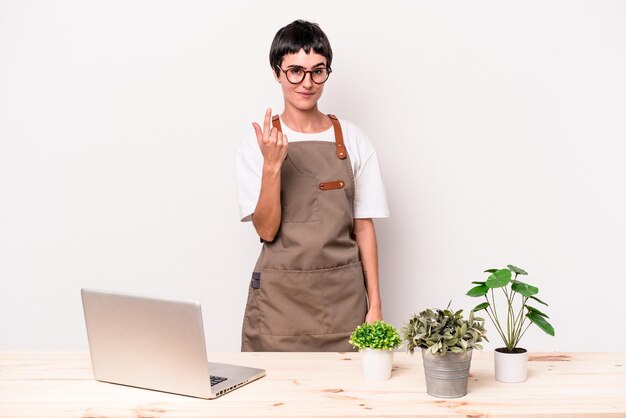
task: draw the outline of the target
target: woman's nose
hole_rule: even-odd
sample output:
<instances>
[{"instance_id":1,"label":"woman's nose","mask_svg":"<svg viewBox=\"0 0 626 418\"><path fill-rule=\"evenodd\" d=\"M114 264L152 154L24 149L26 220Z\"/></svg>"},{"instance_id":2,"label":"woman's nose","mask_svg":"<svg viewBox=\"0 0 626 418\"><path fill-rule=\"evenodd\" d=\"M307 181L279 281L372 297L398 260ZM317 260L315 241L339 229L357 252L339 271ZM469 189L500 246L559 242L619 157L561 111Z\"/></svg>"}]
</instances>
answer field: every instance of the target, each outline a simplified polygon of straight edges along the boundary
<instances>
[{"instance_id":1,"label":"woman's nose","mask_svg":"<svg viewBox=\"0 0 626 418\"><path fill-rule=\"evenodd\" d=\"M311 72L307 72L305 75L303 81L302 79L302 83L303 87L308 88L309 88L313 85L312 78L312 74Z\"/></svg>"}]
</instances>

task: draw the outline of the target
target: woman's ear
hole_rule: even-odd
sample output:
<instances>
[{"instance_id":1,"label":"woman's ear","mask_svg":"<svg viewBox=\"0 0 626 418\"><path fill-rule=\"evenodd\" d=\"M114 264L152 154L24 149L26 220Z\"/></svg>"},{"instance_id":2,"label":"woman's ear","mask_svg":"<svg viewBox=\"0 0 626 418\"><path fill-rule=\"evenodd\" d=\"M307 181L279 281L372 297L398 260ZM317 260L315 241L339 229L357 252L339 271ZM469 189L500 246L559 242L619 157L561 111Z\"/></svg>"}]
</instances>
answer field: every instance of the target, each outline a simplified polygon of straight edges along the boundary
<instances>
[{"instance_id":1,"label":"woman's ear","mask_svg":"<svg viewBox=\"0 0 626 418\"><path fill-rule=\"evenodd\" d=\"M280 72L278 72L278 75L276 70L272 70L273 75L276 81L279 81L277 82L281 83L280 76Z\"/></svg>"}]
</instances>

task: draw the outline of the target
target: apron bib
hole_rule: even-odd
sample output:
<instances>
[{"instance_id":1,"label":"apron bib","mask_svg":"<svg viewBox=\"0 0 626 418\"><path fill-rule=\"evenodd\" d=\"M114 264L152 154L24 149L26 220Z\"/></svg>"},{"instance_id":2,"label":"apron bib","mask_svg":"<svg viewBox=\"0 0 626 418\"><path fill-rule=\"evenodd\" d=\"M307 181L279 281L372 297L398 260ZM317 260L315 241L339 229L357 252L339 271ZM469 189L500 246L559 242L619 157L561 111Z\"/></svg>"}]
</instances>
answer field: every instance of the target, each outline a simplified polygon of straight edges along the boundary
<instances>
[{"instance_id":1,"label":"apron bib","mask_svg":"<svg viewBox=\"0 0 626 418\"><path fill-rule=\"evenodd\" d=\"M253 273L247 301L242 330L242 351L353 351L348 339L355 327L364 322L367 309L367 296L358 247L353 235L353 208L355 185L351 164L345 148L340 124L335 116L329 115L334 126L335 142L305 141L290 143L287 157L281 167L281 223L274 242L264 242ZM273 116L273 126L281 132L279 117Z\"/></svg>"}]
</instances>

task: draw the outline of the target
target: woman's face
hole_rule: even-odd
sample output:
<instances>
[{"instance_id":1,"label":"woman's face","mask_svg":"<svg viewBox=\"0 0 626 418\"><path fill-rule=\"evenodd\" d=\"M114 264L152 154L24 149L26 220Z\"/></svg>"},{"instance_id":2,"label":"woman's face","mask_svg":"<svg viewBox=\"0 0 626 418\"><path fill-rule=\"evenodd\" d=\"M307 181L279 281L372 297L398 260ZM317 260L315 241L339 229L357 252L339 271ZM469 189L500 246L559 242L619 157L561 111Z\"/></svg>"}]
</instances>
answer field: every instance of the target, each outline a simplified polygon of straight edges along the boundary
<instances>
[{"instance_id":1,"label":"woman's face","mask_svg":"<svg viewBox=\"0 0 626 418\"><path fill-rule=\"evenodd\" d=\"M311 73L307 73L303 80L297 84L293 84L289 82L285 73L281 70L277 79L281 85L286 107L290 106L302 111L306 111L316 108L317 103L321 96L324 88L324 84L317 84L312 81L311 77ZM309 71L321 67L326 68L326 58L316 53L311 49L308 55L302 48L298 53L284 55L281 67L283 71L294 67L303 69L303 71Z\"/></svg>"}]
</instances>

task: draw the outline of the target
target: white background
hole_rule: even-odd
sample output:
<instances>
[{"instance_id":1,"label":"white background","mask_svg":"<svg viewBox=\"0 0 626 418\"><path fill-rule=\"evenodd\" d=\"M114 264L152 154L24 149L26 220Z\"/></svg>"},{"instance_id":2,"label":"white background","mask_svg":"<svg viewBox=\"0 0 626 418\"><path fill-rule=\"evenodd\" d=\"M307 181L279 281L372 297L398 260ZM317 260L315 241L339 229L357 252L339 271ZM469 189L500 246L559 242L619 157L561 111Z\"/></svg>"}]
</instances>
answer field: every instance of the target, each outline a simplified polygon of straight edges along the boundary
<instances>
[{"instance_id":1,"label":"white background","mask_svg":"<svg viewBox=\"0 0 626 418\"><path fill-rule=\"evenodd\" d=\"M385 319L398 327L425 307L445 307L451 299L454 307L468 310L480 301L464 296L471 282L485 277L481 270L513 263L531 272L527 281L538 286L558 336L553 338L532 327L522 344L532 350L626 351L623 296L625 275L626 151L626 3L617 1L433 2L325 1L307 2L0 1L0 350L87 349L79 290L85 286L202 301L209 351L238 351L240 330L250 274L261 246L250 224L239 224L234 167L235 147L252 120L259 120L268 106L282 111L282 97L266 58L272 38L279 28L299 17L320 23L330 39L336 57L320 108L357 123L376 144L393 217L376 222L379 239L381 283ZM493 346L500 345L494 328L488 323Z\"/></svg>"}]
</instances>

